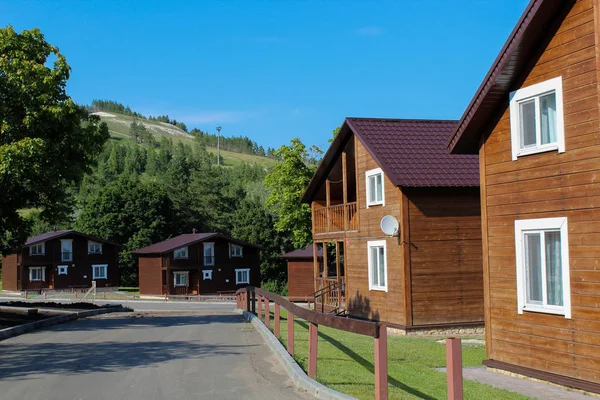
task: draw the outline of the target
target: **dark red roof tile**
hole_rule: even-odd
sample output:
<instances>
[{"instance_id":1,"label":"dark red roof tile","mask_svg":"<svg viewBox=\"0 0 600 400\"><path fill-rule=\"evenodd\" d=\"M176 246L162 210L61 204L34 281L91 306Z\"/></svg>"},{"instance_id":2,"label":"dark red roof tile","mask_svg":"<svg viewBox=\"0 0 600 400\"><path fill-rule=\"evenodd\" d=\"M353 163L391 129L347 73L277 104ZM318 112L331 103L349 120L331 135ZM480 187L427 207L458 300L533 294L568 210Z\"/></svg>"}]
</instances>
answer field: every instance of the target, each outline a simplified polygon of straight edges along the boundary
<instances>
[{"instance_id":1,"label":"dark red roof tile","mask_svg":"<svg viewBox=\"0 0 600 400\"><path fill-rule=\"evenodd\" d=\"M230 238L218 233L193 233L189 234L183 234L149 246L132 251L133 254L158 254L167 252L186 246L193 244L193 243L205 241L209 239L218 237L223 238L232 242L247 246L259 248L261 247L259 246Z\"/></svg>"},{"instance_id":2,"label":"dark red roof tile","mask_svg":"<svg viewBox=\"0 0 600 400\"><path fill-rule=\"evenodd\" d=\"M284 254L279 257L289 259L314 259L313 246L312 244L303 249L298 249ZM322 248L318 248L317 253L319 258L323 257L322 256Z\"/></svg>"}]
</instances>

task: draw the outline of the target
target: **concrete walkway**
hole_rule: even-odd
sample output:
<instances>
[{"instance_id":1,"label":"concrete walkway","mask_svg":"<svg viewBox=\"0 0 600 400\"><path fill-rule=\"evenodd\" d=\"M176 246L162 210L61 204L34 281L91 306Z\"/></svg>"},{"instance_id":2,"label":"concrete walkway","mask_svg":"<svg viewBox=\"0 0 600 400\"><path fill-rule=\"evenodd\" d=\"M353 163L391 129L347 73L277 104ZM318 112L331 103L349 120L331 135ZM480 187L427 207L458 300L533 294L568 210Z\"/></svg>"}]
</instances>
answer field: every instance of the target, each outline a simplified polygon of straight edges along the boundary
<instances>
[{"instance_id":1,"label":"concrete walkway","mask_svg":"<svg viewBox=\"0 0 600 400\"><path fill-rule=\"evenodd\" d=\"M309 396L295 388L273 354L253 327L240 316L222 310L204 310L193 313L173 311L169 313L124 313L110 314L68 323L6 340L0 343L0 391L2 400L80 399L85 400L116 399L149 400L210 399L305 399Z\"/></svg>"}]
</instances>

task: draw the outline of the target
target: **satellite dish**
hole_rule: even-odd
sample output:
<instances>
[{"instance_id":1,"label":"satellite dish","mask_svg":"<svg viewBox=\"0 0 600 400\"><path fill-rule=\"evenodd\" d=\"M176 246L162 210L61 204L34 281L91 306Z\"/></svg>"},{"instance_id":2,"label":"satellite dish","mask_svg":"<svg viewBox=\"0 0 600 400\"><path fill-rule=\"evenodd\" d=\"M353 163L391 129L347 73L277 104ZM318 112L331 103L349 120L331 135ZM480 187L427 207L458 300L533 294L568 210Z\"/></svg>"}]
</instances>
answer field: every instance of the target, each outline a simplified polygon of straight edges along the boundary
<instances>
[{"instance_id":1,"label":"satellite dish","mask_svg":"<svg viewBox=\"0 0 600 400\"><path fill-rule=\"evenodd\" d=\"M380 225L381 229L384 233L385 234L389 236L395 236L398 232L399 228L399 224L396 218L390 215L385 215L381 220Z\"/></svg>"}]
</instances>

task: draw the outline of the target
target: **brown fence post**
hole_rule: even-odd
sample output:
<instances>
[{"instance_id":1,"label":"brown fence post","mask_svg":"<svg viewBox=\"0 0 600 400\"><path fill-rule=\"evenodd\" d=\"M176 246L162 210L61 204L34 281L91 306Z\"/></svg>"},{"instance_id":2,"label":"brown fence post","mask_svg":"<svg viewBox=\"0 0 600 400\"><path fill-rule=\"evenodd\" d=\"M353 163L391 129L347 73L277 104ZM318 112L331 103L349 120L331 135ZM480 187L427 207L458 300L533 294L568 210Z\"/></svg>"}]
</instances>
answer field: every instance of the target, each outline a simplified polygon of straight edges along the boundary
<instances>
[{"instance_id":1,"label":"brown fence post","mask_svg":"<svg viewBox=\"0 0 600 400\"><path fill-rule=\"evenodd\" d=\"M288 353L292 356L294 355L294 315L290 312L288 310L287 319L287 349Z\"/></svg>"},{"instance_id":2,"label":"brown fence post","mask_svg":"<svg viewBox=\"0 0 600 400\"><path fill-rule=\"evenodd\" d=\"M246 308L247 312L250 312L251 310L251 295L249 291L246 291Z\"/></svg>"},{"instance_id":3,"label":"brown fence post","mask_svg":"<svg viewBox=\"0 0 600 400\"><path fill-rule=\"evenodd\" d=\"M274 303L274 335L278 338L280 338L280 306L278 303Z\"/></svg>"},{"instance_id":4,"label":"brown fence post","mask_svg":"<svg viewBox=\"0 0 600 400\"><path fill-rule=\"evenodd\" d=\"M257 315L260 320L262 317L262 296L259 295L257 301L258 309L258 313Z\"/></svg>"},{"instance_id":5,"label":"brown fence post","mask_svg":"<svg viewBox=\"0 0 600 400\"><path fill-rule=\"evenodd\" d=\"M250 303L251 305L251 312L254 314L256 314L256 294L253 290L252 293L252 298Z\"/></svg>"},{"instance_id":6,"label":"brown fence post","mask_svg":"<svg viewBox=\"0 0 600 400\"><path fill-rule=\"evenodd\" d=\"M374 361L375 383L375 400L388 400L388 371L387 348L387 328L384 324L379 327L379 337L374 338Z\"/></svg>"},{"instance_id":7,"label":"brown fence post","mask_svg":"<svg viewBox=\"0 0 600 400\"><path fill-rule=\"evenodd\" d=\"M264 322L267 328L270 329L270 308L269 299L266 297L264 297L263 300L265 316L264 317Z\"/></svg>"},{"instance_id":8,"label":"brown fence post","mask_svg":"<svg viewBox=\"0 0 600 400\"><path fill-rule=\"evenodd\" d=\"M308 374L310 378L316 379L317 371L317 358L318 336L318 325L311 322L309 325L309 340L308 363Z\"/></svg>"},{"instance_id":9,"label":"brown fence post","mask_svg":"<svg viewBox=\"0 0 600 400\"><path fill-rule=\"evenodd\" d=\"M463 384L462 363L461 338L446 338L446 359L447 375L448 397L449 400L463 400Z\"/></svg>"}]
</instances>

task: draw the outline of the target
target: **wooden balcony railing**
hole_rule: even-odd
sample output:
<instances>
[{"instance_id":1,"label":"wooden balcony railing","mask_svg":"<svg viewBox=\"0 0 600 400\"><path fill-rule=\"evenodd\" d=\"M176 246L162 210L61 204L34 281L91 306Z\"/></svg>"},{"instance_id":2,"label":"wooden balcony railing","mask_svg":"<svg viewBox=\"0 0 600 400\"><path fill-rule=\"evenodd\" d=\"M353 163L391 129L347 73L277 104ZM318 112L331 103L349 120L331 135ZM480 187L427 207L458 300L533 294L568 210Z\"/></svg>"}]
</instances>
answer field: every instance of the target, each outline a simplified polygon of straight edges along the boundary
<instances>
[{"instance_id":1,"label":"wooden balcony railing","mask_svg":"<svg viewBox=\"0 0 600 400\"><path fill-rule=\"evenodd\" d=\"M313 209L313 218L314 234L350 231L358 230L358 222L357 205L354 201L354 203L341 204L328 207L318 208Z\"/></svg>"}]
</instances>

